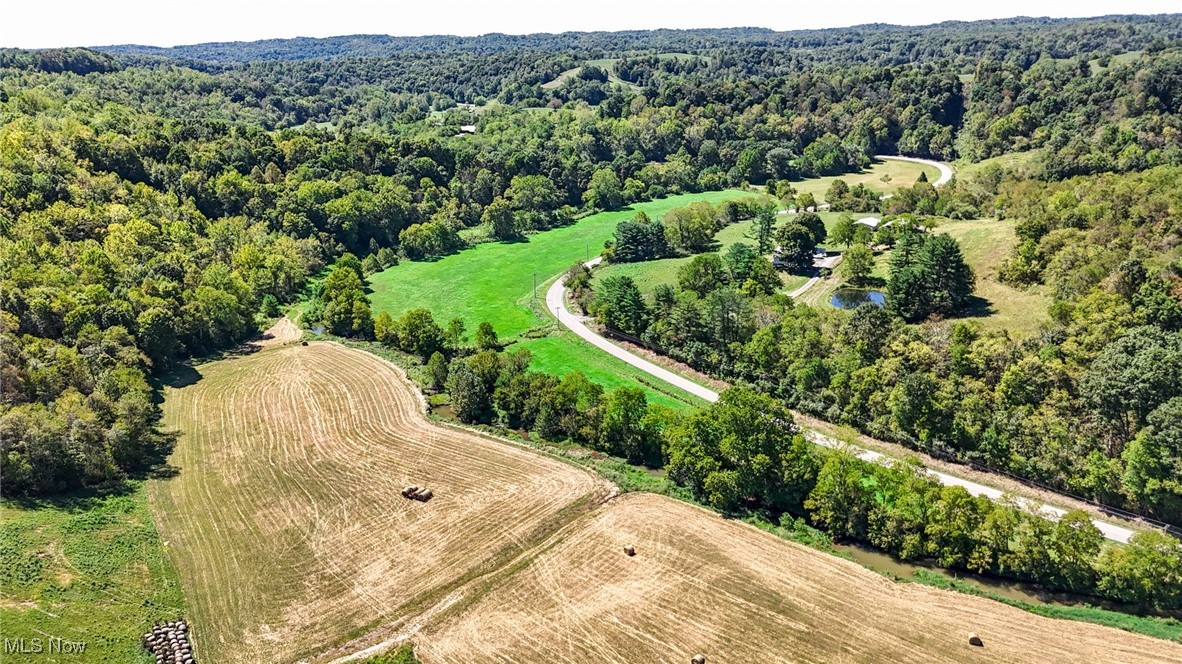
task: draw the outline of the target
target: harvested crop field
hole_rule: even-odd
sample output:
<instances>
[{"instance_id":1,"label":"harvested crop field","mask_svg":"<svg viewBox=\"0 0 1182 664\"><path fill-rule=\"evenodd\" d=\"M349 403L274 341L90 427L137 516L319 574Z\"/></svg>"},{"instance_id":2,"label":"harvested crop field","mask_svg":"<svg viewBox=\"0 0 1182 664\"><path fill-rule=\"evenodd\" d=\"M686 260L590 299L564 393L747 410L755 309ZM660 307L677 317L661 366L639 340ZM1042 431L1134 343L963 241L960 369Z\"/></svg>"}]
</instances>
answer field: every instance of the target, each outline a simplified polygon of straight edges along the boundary
<instances>
[{"instance_id":1,"label":"harvested crop field","mask_svg":"<svg viewBox=\"0 0 1182 664\"><path fill-rule=\"evenodd\" d=\"M182 434L172 460L177 476L150 482L152 504L165 546L180 575L199 659L218 662L322 661L356 653L358 658L412 639L424 664L460 662L687 662L701 652L712 662L835 661L1145 661L1182 663L1182 646L1087 623L1043 618L997 602L923 586L896 583L847 561L791 543L682 502L650 494L629 494L602 504L611 487L587 473L532 451L426 421L419 393L395 367L372 355L329 342L298 343L298 330L280 324L258 350L201 366L166 389L165 423ZM426 501L400 495L411 484L433 491ZM984 649L968 646L969 632L982 636Z\"/></svg>"},{"instance_id":2,"label":"harvested crop field","mask_svg":"<svg viewBox=\"0 0 1182 664\"><path fill-rule=\"evenodd\" d=\"M152 482L151 496L161 535L182 578L199 659L215 662L278 662L314 657L329 647L380 628L390 630L451 594L462 596L466 583L502 566L558 528L605 485L586 472L526 450L428 422L418 392L393 366L370 354L325 341L299 346L291 329L281 327L260 351L202 365L165 390L164 425L182 433L171 461L179 469L175 477ZM405 499L399 492L412 483L432 488L435 496L428 502Z\"/></svg>"},{"instance_id":3,"label":"harvested crop field","mask_svg":"<svg viewBox=\"0 0 1182 664\"><path fill-rule=\"evenodd\" d=\"M1044 618L997 602L918 585L896 583L850 562L788 542L673 499L647 494L628 494L606 504L558 539L558 543L477 603L416 635L419 657L427 664L458 662L688 662L695 653L705 654L708 662L1048 662L1182 662L1182 648L1178 644L1084 623ZM970 631L982 636L984 648L968 645ZM636 557L624 555L625 544L635 544Z\"/></svg>"}]
</instances>

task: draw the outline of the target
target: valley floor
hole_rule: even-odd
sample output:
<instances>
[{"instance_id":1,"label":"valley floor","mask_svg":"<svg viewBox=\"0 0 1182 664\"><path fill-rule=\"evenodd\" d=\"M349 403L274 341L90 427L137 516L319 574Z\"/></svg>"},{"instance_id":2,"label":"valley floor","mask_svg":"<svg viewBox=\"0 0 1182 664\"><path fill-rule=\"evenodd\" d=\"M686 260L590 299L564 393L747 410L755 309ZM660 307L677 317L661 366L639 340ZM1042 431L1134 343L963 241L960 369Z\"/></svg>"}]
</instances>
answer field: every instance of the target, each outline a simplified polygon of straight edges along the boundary
<instances>
[{"instance_id":1,"label":"valley floor","mask_svg":"<svg viewBox=\"0 0 1182 664\"><path fill-rule=\"evenodd\" d=\"M397 368L370 354L325 341L302 346L281 328L263 349L206 364L166 391L165 420L182 433L173 461L180 473L151 483L153 506L184 587L199 654L208 662L325 661L412 640L424 662L563 661L680 662L701 651L713 662L788 661L1047 661L1182 661L1182 645L1090 624L1044 619L991 600L888 580L851 562L789 542L674 499L648 494L621 495L586 471L505 441L427 421L420 395ZM412 482L434 488L436 497L427 503L405 500L398 491ZM969 631L982 635L984 650L967 645ZM625 543L636 546L635 558L622 553Z\"/></svg>"}]
</instances>

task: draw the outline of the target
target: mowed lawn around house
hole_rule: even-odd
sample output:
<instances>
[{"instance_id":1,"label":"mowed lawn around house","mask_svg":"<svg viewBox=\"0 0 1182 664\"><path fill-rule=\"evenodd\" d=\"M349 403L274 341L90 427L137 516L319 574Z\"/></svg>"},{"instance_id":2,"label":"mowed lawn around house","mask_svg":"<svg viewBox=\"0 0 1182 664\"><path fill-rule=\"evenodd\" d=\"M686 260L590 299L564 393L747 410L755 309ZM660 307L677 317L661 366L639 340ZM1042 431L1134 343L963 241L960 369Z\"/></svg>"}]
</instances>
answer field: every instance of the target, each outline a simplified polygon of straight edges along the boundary
<instances>
[{"instance_id":1,"label":"mowed lawn around house","mask_svg":"<svg viewBox=\"0 0 1182 664\"><path fill-rule=\"evenodd\" d=\"M799 193L812 193L819 203L824 203L824 193L835 180L841 179L851 186L861 183L875 191L885 194L915 184L921 173L926 173L931 182L939 177L939 169L921 164L890 160L879 160L863 172L809 179L791 183ZM642 262L604 265L596 269L596 279L600 281L610 276L630 276L645 295L651 294L659 284L676 284L678 269L693 257L678 257ZM751 237L752 223L745 220L726 227L716 234L717 251L722 252L732 244L739 242L756 243ZM782 273L783 292L793 292L807 281L808 276ZM819 211L827 228L831 228L841 214L837 212ZM794 215L778 215L777 228L792 219ZM851 213L855 219L867 216L883 216L877 213Z\"/></svg>"},{"instance_id":2,"label":"mowed lawn around house","mask_svg":"<svg viewBox=\"0 0 1182 664\"><path fill-rule=\"evenodd\" d=\"M1001 283L998 278L998 270L1017 241L1012 221L989 219L975 220L933 220L933 233L943 233L952 236L960 243L965 259L976 275L975 303L956 320L976 320L986 329L1006 330L1024 335L1033 335L1048 318L1047 308L1051 300L1040 289L1022 290ZM798 299L802 302L813 306L830 307L829 296L843 283L839 274L815 285ZM890 249L876 256L873 276L886 280L889 276Z\"/></svg>"}]
</instances>

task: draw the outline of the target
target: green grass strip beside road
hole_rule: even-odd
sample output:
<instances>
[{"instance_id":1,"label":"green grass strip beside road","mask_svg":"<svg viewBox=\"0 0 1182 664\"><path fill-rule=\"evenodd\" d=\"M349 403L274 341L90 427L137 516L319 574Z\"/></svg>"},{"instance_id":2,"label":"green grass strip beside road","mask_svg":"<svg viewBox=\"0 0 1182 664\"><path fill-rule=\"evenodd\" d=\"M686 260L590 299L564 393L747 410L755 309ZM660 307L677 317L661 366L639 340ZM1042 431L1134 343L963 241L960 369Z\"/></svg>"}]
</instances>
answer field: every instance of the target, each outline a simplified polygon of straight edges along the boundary
<instances>
[{"instance_id":1,"label":"green grass strip beside road","mask_svg":"<svg viewBox=\"0 0 1182 664\"><path fill-rule=\"evenodd\" d=\"M441 325L456 317L462 319L471 331L481 320L490 322L502 338L516 336L546 321L530 306L536 278L539 300L544 296L543 285L576 262L599 255L605 241L611 239L617 224L643 210L651 219L659 219L670 210L701 200L715 202L755 195L740 189L673 196L632 206L624 210L593 214L571 225L531 235L523 241L483 243L435 261L404 262L370 277L372 307L374 312L386 311L395 317L416 306L429 308Z\"/></svg>"}]
</instances>

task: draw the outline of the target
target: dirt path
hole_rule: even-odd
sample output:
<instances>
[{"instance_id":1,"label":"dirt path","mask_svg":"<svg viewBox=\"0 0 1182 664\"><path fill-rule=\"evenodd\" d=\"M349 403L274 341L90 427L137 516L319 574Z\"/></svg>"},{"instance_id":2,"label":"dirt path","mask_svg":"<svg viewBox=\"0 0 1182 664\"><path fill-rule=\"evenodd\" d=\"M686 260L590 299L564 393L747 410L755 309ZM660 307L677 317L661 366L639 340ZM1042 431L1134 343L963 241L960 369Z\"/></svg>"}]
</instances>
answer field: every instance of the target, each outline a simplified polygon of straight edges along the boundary
<instances>
[{"instance_id":1,"label":"dirt path","mask_svg":"<svg viewBox=\"0 0 1182 664\"><path fill-rule=\"evenodd\" d=\"M258 338L250 343L262 349L290 344L302 339L303 333L301 329L284 315Z\"/></svg>"},{"instance_id":2,"label":"dirt path","mask_svg":"<svg viewBox=\"0 0 1182 664\"><path fill-rule=\"evenodd\" d=\"M820 276L815 276L810 278L801 286L788 294L788 297L795 299L799 297L822 279Z\"/></svg>"}]
</instances>

